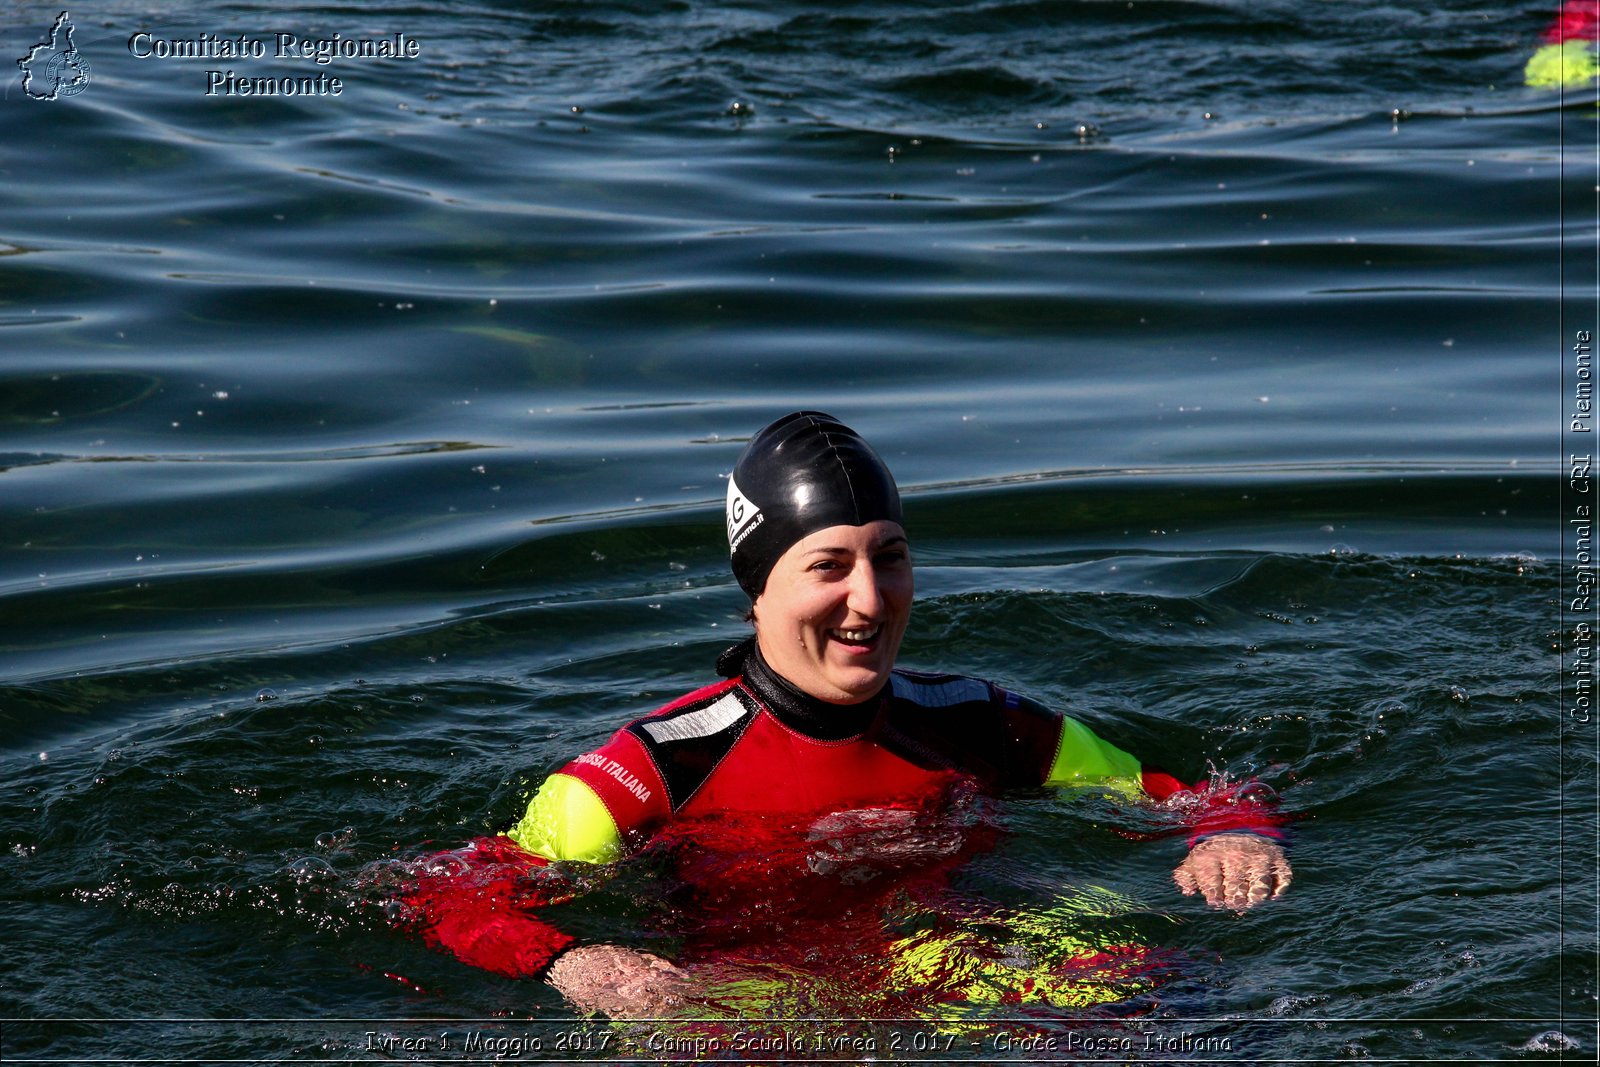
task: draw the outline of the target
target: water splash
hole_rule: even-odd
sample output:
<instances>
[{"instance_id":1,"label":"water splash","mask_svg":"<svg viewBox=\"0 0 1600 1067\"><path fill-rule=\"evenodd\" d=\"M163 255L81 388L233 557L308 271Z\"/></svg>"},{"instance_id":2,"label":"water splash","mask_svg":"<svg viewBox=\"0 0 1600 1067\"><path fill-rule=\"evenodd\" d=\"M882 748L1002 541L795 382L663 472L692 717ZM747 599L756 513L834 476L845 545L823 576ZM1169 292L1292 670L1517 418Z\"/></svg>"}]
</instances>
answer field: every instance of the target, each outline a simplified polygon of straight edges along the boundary
<instances>
[{"instance_id":1,"label":"water splash","mask_svg":"<svg viewBox=\"0 0 1600 1067\"><path fill-rule=\"evenodd\" d=\"M1514 1047L1514 1051L1524 1053L1557 1054L1575 1051L1582 1047L1579 1041L1557 1030L1549 1030L1536 1035L1520 1045Z\"/></svg>"}]
</instances>

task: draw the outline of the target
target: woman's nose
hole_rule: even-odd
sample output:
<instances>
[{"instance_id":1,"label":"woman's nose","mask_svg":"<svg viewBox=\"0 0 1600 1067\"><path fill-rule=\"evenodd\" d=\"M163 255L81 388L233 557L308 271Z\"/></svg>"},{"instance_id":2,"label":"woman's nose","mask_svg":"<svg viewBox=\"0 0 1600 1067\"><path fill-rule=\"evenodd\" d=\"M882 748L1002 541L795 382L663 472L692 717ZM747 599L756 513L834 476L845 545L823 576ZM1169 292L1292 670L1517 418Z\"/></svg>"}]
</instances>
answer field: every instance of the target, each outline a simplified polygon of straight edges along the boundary
<instances>
[{"instance_id":1,"label":"woman's nose","mask_svg":"<svg viewBox=\"0 0 1600 1067\"><path fill-rule=\"evenodd\" d=\"M883 598L879 585L880 576L874 566L869 562L856 567L851 576L847 606L856 614L870 618L875 618L882 612Z\"/></svg>"}]
</instances>

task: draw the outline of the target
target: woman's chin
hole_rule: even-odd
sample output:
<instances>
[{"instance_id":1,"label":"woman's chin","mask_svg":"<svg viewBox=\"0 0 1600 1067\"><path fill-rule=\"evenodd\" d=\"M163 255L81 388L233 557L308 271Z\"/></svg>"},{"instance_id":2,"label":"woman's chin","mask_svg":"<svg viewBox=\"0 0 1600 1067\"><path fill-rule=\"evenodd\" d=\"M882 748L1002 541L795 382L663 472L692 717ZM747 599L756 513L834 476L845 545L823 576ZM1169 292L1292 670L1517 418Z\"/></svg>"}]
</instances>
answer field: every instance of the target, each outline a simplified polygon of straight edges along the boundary
<instances>
[{"instance_id":1,"label":"woman's chin","mask_svg":"<svg viewBox=\"0 0 1600 1067\"><path fill-rule=\"evenodd\" d=\"M887 681L889 676L889 668L873 664L852 664L833 668L827 672L825 680L835 694L825 698L835 703L855 703L874 697Z\"/></svg>"}]
</instances>

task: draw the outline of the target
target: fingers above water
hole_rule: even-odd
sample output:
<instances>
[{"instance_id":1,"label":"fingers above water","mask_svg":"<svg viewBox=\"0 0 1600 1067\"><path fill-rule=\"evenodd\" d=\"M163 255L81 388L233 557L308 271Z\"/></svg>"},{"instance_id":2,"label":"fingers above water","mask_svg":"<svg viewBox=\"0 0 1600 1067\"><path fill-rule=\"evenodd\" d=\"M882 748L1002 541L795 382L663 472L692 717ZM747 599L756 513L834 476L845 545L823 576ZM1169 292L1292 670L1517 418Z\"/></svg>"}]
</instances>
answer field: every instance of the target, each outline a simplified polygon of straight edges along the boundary
<instances>
[{"instance_id":1,"label":"fingers above water","mask_svg":"<svg viewBox=\"0 0 1600 1067\"><path fill-rule=\"evenodd\" d=\"M693 985L686 972L658 956L613 945L592 945L572 949L557 959L548 975L549 982L583 1013L599 1013L614 1019L652 1019L670 1017L679 1011L690 997Z\"/></svg>"},{"instance_id":2,"label":"fingers above water","mask_svg":"<svg viewBox=\"0 0 1600 1067\"><path fill-rule=\"evenodd\" d=\"M1266 900L1281 896L1292 882L1292 868L1285 852L1280 845L1252 834L1221 834L1198 843L1174 872L1174 881L1185 895L1202 894L1209 905L1242 911Z\"/></svg>"}]
</instances>

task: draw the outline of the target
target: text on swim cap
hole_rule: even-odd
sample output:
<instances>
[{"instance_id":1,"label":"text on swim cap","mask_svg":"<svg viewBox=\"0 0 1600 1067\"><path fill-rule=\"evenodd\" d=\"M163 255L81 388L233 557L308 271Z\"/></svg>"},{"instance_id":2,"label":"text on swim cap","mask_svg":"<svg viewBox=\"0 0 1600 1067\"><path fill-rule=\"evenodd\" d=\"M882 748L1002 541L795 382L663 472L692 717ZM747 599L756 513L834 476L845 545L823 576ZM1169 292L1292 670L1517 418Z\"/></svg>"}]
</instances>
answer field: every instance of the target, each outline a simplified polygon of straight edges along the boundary
<instances>
[{"instance_id":1,"label":"text on swim cap","mask_svg":"<svg viewBox=\"0 0 1600 1067\"><path fill-rule=\"evenodd\" d=\"M730 474L728 481L728 489L726 503L726 522L731 555L737 551L739 544L758 526L764 521L761 509L745 496Z\"/></svg>"}]
</instances>

